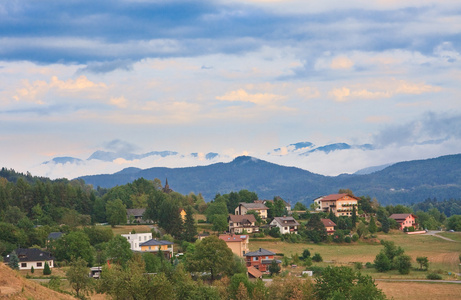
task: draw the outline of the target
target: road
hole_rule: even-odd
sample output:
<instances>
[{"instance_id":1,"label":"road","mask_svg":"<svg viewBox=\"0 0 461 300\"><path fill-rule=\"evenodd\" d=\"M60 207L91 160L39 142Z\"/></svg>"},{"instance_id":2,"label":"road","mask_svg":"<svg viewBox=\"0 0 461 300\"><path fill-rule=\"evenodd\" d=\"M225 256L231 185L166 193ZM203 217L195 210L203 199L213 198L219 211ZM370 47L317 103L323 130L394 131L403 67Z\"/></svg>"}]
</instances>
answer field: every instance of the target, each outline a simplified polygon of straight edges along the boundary
<instances>
[{"instance_id":1,"label":"road","mask_svg":"<svg viewBox=\"0 0 461 300\"><path fill-rule=\"evenodd\" d=\"M435 236L442 239L453 242L459 242L448 238L437 234L442 232L444 231L440 231L430 230L426 233L426 235L430 235Z\"/></svg>"}]
</instances>

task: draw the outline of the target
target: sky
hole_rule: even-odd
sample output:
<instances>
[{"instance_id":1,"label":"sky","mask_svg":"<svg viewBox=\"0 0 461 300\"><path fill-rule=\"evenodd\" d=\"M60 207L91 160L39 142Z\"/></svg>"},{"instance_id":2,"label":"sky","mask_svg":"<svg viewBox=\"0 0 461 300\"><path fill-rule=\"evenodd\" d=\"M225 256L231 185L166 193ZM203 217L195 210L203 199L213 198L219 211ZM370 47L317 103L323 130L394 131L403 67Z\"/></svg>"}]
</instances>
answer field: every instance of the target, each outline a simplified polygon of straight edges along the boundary
<instances>
[{"instance_id":1,"label":"sky","mask_svg":"<svg viewBox=\"0 0 461 300\"><path fill-rule=\"evenodd\" d=\"M445 0L349 0L314 1L306 0L235 0L183 1L169 0L31 1L11 0L0 2L0 166L51 178L74 178L82 175L112 173L131 166L146 168L158 166L183 167L231 160L238 155L249 155L283 165L299 167L319 174L332 175L354 172L362 168L406 160L421 159L461 153L461 2ZM354 149L301 156L291 151L289 145L308 141L318 146L339 143L354 145L372 144L373 150ZM140 154L155 151L177 151L181 156L126 160L121 158L108 162L86 160L97 150ZM56 157L72 157L82 159L80 163L42 164ZM220 155L213 160L204 159L209 151Z\"/></svg>"}]
</instances>

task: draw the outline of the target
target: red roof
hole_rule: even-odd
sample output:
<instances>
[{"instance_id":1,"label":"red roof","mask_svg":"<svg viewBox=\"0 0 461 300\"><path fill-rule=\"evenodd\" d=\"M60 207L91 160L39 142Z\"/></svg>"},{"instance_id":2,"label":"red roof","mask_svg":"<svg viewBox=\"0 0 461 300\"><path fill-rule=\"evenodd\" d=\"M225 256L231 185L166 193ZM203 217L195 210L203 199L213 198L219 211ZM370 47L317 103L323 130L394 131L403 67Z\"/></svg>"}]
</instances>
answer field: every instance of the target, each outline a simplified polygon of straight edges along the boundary
<instances>
[{"instance_id":1,"label":"red roof","mask_svg":"<svg viewBox=\"0 0 461 300\"><path fill-rule=\"evenodd\" d=\"M321 219L321 220L325 227L333 227L337 225L329 219Z\"/></svg>"},{"instance_id":2,"label":"red roof","mask_svg":"<svg viewBox=\"0 0 461 300\"><path fill-rule=\"evenodd\" d=\"M229 234L227 235L219 235L219 237L220 239L225 241L226 242L238 242L245 241L248 237L248 235L243 235Z\"/></svg>"},{"instance_id":3,"label":"red roof","mask_svg":"<svg viewBox=\"0 0 461 300\"><path fill-rule=\"evenodd\" d=\"M351 196L345 193L341 194L333 194L325 196L319 201L330 201L334 200L335 201L340 199L346 196L348 196L357 200L358 200L358 198L353 196Z\"/></svg>"},{"instance_id":4,"label":"red roof","mask_svg":"<svg viewBox=\"0 0 461 300\"><path fill-rule=\"evenodd\" d=\"M407 214L393 214L388 218L391 218L397 221L398 223L398 221L402 221L406 219L411 215L412 216L416 219L418 217L414 215L409 213L405 213Z\"/></svg>"},{"instance_id":5,"label":"red roof","mask_svg":"<svg viewBox=\"0 0 461 300\"><path fill-rule=\"evenodd\" d=\"M248 273L254 277L255 278L262 278L263 273L254 267L252 265L251 267L247 267Z\"/></svg>"}]
</instances>

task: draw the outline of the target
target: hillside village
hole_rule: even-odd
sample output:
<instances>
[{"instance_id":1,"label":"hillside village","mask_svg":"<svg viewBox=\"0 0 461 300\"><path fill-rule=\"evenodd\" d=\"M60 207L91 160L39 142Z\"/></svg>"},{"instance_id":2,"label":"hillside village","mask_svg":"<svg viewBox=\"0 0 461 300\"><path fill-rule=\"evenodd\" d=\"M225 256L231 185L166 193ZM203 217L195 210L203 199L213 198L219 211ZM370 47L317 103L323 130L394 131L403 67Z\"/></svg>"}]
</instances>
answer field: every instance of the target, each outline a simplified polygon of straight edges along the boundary
<instances>
[{"instance_id":1,"label":"hillside village","mask_svg":"<svg viewBox=\"0 0 461 300\"><path fill-rule=\"evenodd\" d=\"M174 191L166 180L163 186L160 181L136 180L131 184L101 191L98 196L79 182L67 182L68 195L79 194L91 202L87 216L78 210L83 199L76 198L71 201L61 197L60 204L69 203L71 207L58 209L40 201L34 204L37 186L41 186L40 180L30 184L19 176L14 183L4 179L0 183L0 193L8 201L1 214L0 244L5 264L31 278L39 274L51 278L56 273L67 279L70 286L54 285L49 282L47 286L61 292L66 290L79 297L102 295L116 299L125 294L136 293L127 285L119 285L118 280L143 282L151 293L181 299L180 293L215 293L220 285L225 289L211 298L224 299L245 299L244 294L253 299L327 299L336 288L321 285L322 279L334 283L334 277L348 271L350 283L347 299L354 299L362 288L374 295L371 299L386 299L385 295L374 280L395 275L412 278L412 273L432 279L457 279L456 261L460 251L449 252L449 258L436 273L430 266L431 261L437 258L423 252L414 257L406 254L407 245L401 243L405 238L419 235L429 238L427 232L441 228L459 230L458 215L447 217L435 208L414 213L412 208L401 205L382 207L376 199L355 196L352 191L345 189L336 193L314 198L308 208L302 203L291 204L276 195L272 200L259 199L255 193L245 190L217 196L208 204L198 195L182 195ZM21 185L31 208L30 213L24 213L24 202L16 202L17 190ZM57 191L62 182L46 182L41 196L47 198L46 191ZM267 296L276 294L278 284L287 286L280 298ZM174 276L184 276L188 288L177 284ZM362 257L352 257L348 249L363 253ZM52 215L46 215L53 210L61 216L55 222ZM358 284L363 281L367 283L366 287ZM299 298L288 296L299 293ZM192 299L204 297L195 295ZM443 247L453 247L452 243ZM273 284L266 285L269 279Z\"/></svg>"}]
</instances>

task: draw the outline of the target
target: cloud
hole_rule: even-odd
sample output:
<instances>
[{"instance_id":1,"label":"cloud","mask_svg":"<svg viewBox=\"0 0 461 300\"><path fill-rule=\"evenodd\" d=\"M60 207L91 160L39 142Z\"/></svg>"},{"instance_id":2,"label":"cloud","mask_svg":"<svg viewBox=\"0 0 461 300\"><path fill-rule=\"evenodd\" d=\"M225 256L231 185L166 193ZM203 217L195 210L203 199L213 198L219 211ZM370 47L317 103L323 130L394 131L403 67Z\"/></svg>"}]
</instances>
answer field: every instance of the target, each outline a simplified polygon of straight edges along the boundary
<instances>
[{"instance_id":1,"label":"cloud","mask_svg":"<svg viewBox=\"0 0 461 300\"><path fill-rule=\"evenodd\" d=\"M461 140L461 114L447 114L428 112L419 119L404 124L389 126L374 136L374 143L377 147L400 146L433 143L439 144L443 141L454 139Z\"/></svg>"},{"instance_id":2,"label":"cloud","mask_svg":"<svg viewBox=\"0 0 461 300\"><path fill-rule=\"evenodd\" d=\"M285 97L278 95L266 93L262 93L250 94L242 89L238 89L240 90L232 91L222 96L215 97L219 100L234 102L236 101L241 102L250 102L259 105L266 106L270 106L274 105L278 101L283 100Z\"/></svg>"},{"instance_id":3,"label":"cloud","mask_svg":"<svg viewBox=\"0 0 461 300\"><path fill-rule=\"evenodd\" d=\"M356 84L349 87L335 88L329 92L330 97L334 98L336 101L341 102L358 99L370 99L389 98L401 94L419 95L425 93L441 91L441 87L422 83L415 83L402 80L391 79L391 80L384 79L383 81L365 84Z\"/></svg>"},{"instance_id":4,"label":"cloud","mask_svg":"<svg viewBox=\"0 0 461 300\"><path fill-rule=\"evenodd\" d=\"M53 90L59 93L77 93L81 91L95 90L100 89L105 89L108 87L103 83L95 83L89 80L83 75L74 80L70 79L65 81L59 80L57 76L53 76L49 82L41 80L37 80L31 83L27 79L22 81L23 88L17 89L16 94L12 97L17 101L23 100L27 101L34 102L38 104L44 104L43 98L48 92Z\"/></svg>"},{"instance_id":5,"label":"cloud","mask_svg":"<svg viewBox=\"0 0 461 300\"><path fill-rule=\"evenodd\" d=\"M335 57L331 62L330 67L333 69L350 69L354 64L352 60L351 60L347 57Z\"/></svg>"},{"instance_id":6,"label":"cloud","mask_svg":"<svg viewBox=\"0 0 461 300\"><path fill-rule=\"evenodd\" d=\"M89 62L86 67L81 68L76 72L79 73L83 73L88 72L98 74L104 73L108 73L116 70L120 70L129 71L133 70L133 62L130 60L112 60L114 61L94 62Z\"/></svg>"},{"instance_id":7,"label":"cloud","mask_svg":"<svg viewBox=\"0 0 461 300\"><path fill-rule=\"evenodd\" d=\"M106 150L113 151L117 153L130 153L135 151L139 149L139 147L133 144L119 139L117 139L107 142L103 145Z\"/></svg>"},{"instance_id":8,"label":"cloud","mask_svg":"<svg viewBox=\"0 0 461 300\"><path fill-rule=\"evenodd\" d=\"M122 96L117 98L114 97L110 99L110 104L111 104L120 108L126 108L128 105L128 101L124 98L126 97Z\"/></svg>"}]
</instances>

